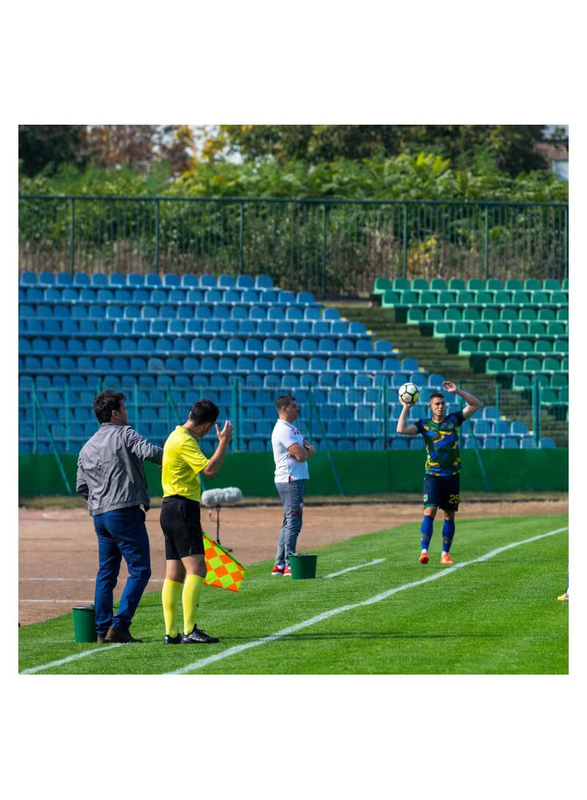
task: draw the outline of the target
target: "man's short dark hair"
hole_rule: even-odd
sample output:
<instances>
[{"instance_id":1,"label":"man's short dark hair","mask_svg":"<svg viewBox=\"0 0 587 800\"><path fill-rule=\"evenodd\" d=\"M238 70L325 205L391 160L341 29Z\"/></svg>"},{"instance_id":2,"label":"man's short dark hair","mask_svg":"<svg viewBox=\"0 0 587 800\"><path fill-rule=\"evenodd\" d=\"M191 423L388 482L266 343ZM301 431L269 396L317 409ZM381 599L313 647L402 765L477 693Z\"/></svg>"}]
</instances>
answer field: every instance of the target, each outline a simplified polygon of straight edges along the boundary
<instances>
[{"instance_id":1,"label":"man's short dark hair","mask_svg":"<svg viewBox=\"0 0 587 800\"><path fill-rule=\"evenodd\" d=\"M197 425L202 425L208 423L215 423L219 415L219 408L212 400L205 398L195 402L189 414L189 419Z\"/></svg>"},{"instance_id":2,"label":"man's short dark hair","mask_svg":"<svg viewBox=\"0 0 587 800\"><path fill-rule=\"evenodd\" d=\"M433 402L431 401L436 397L440 398L444 400L445 400L445 398L443 394L438 392L434 393L433 393L430 395L429 402Z\"/></svg>"},{"instance_id":3,"label":"man's short dark hair","mask_svg":"<svg viewBox=\"0 0 587 800\"><path fill-rule=\"evenodd\" d=\"M295 402L295 398L291 395L283 395L278 398L276 402L276 408L278 412L280 412L288 409L290 405Z\"/></svg>"},{"instance_id":4,"label":"man's short dark hair","mask_svg":"<svg viewBox=\"0 0 587 800\"><path fill-rule=\"evenodd\" d=\"M112 422L112 412L116 410L120 410L120 404L126 400L125 394L110 390L106 390L96 395L93 401L94 412L97 419L100 423Z\"/></svg>"}]
</instances>

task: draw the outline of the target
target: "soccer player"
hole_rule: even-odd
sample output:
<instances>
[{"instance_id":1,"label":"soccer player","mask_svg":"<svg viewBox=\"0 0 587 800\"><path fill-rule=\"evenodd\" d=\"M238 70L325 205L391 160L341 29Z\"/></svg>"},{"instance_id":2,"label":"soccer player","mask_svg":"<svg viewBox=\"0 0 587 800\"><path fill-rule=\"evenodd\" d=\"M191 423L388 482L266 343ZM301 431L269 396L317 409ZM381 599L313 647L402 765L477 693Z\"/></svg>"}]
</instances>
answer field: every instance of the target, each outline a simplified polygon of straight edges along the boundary
<instances>
[{"instance_id":1,"label":"soccer player","mask_svg":"<svg viewBox=\"0 0 587 800\"><path fill-rule=\"evenodd\" d=\"M201 399L194 404L185 423L176 427L166 441L163 452L162 481L164 496L160 520L165 539L166 563L166 575L162 592L162 600L166 633L164 644L211 644L220 641L197 627L196 619L199 602L207 570L200 518L201 474L213 478L219 471L233 434L233 427L230 421L226 421L222 430L216 425L218 444L215 452L209 460L202 453L197 440L206 435L215 424L219 414L219 408L209 399ZM183 611L183 636L177 630L177 610L181 596Z\"/></svg>"},{"instance_id":2,"label":"soccer player","mask_svg":"<svg viewBox=\"0 0 587 800\"><path fill-rule=\"evenodd\" d=\"M274 427L271 439L275 464L275 484L284 506L284 516L281 530L279 535L275 562L271 576L291 576L290 553L295 553L297 539L302 527L303 517L303 506L305 482L309 477L307 460L315 455L315 449L303 436L294 423L301 411L294 397L289 394L277 398L276 407L279 417Z\"/></svg>"},{"instance_id":3,"label":"soccer player","mask_svg":"<svg viewBox=\"0 0 587 800\"><path fill-rule=\"evenodd\" d=\"M455 532L455 515L458 510L460 495L460 484L459 475L461 464L459 453L459 428L464 420L469 418L482 407L482 403L472 395L459 389L453 381L443 381L443 388L447 393L461 397L467 402L463 409L446 415L446 402L443 393L432 393L429 405L433 416L428 419L420 419L414 424L407 424L408 412L410 405L400 400L403 406L397 425L397 433L410 436L423 435L427 452L423 494L424 516L421 528L421 554L419 560L420 564L427 564L429 560L428 550L433 531L434 520L439 507L444 511L444 522L442 532L442 547L441 564L453 564L449 553Z\"/></svg>"}]
</instances>

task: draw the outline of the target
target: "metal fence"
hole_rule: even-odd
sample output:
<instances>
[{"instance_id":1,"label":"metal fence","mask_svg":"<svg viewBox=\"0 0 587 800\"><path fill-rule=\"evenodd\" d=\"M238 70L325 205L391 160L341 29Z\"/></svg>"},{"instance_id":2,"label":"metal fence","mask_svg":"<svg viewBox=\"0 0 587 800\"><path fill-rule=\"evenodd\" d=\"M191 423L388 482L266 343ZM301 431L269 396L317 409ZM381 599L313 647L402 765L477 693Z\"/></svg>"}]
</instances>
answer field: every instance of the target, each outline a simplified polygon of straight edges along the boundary
<instances>
[{"instance_id":1,"label":"metal fence","mask_svg":"<svg viewBox=\"0 0 587 800\"><path fill-rule=\"evenodd\" d=\"M284 289L305 289L322 296L342 297L371 292L376 277L547 278L562 279L568 277L568 206L563 203L539 203L237 199L142 197L58 197L22 195L19 199L19 246L20 270L122 273L268 274Z\"/></svg>"}]
</instances>

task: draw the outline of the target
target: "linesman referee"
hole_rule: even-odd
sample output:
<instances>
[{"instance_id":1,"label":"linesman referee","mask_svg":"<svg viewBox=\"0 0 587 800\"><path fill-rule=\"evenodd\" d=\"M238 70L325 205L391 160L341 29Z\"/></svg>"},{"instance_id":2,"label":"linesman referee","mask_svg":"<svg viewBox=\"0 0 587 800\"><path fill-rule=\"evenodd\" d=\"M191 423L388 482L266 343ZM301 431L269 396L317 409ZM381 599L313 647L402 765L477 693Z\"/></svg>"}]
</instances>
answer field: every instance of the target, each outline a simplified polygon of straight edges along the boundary
<instances>
[{"instance_id":1,"label":"linesman referee","mask_svg":"<svg viewBox=\"0 0 587 800\"><path fill-rule=\"evenodd\" d=\"M199 473L212 478L219 472L228 446L233 436L233 427L230 421L226 421L222 430L216 425L218 444L216 451L209 461L202 453L197 440L206 435L215 424L219 414L219 408L209 399L201 399L194 404L185 423L176 427L165 442L162 465L162 483L164 495L160 520L165 539L166 575L162 592L162 600L166 634L164 644L209 644L219 642L218 638L212 637L196 626L196 617L206 571L200 512L201 482ZM183 635L178 632L177 613L180 596L182 601L184 630Z\"/></svg>"}]
</instances>

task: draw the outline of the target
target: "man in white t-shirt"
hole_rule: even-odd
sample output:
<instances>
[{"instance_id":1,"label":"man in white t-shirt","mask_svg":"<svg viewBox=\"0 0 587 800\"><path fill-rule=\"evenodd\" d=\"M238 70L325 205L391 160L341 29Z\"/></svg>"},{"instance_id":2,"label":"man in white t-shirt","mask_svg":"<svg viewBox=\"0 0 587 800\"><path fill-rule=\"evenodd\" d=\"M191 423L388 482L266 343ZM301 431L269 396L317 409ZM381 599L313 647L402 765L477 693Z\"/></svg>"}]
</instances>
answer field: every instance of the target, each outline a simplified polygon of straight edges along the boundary
<instances>
[{"instance_id":1,"label":"man in white t-shirt","mask_svg":"<svg viewBox=\"0 0 587 800\"><path fill-rule=\"evenodd\" d=\"M273 430L271 439L275 463L275 484L284 506L284 516L283 523L279 536L275 564L272 571L273 576L283 575L287 576L291 575L289 560L290 553L295 553L297 539L302 527L304 491L305 482L309 477L307 460L315 455L315 448L305 440L295 423L300 411L294 396L286 395L278 398L276 405L279 417Z\"/></svg>"}]
</instances>

